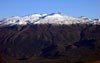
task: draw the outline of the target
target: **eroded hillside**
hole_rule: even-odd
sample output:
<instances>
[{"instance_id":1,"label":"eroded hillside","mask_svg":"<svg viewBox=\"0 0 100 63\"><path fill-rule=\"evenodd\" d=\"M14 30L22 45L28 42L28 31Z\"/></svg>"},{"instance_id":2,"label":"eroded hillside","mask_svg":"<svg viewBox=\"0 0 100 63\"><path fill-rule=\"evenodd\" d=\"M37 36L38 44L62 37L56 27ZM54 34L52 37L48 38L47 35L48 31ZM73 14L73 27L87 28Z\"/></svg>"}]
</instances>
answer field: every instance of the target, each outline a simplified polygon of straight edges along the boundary
<instances>
[{"instance_id":1,"label":"eroded hillside","mask_svg":"<svg viewBox=\"0 0 100 63\"><path fill-rule=\"evenodd\" d=\"M84 24L78 24L66 25L62 25L44 24L36 24L32 25L23 25L5 26L0 26L0 60L1 63L35 63L46 63L50 62L55 63L74 63L78 61L93 60L100 60L100 25Z\"/></svg>"}]
</instances>

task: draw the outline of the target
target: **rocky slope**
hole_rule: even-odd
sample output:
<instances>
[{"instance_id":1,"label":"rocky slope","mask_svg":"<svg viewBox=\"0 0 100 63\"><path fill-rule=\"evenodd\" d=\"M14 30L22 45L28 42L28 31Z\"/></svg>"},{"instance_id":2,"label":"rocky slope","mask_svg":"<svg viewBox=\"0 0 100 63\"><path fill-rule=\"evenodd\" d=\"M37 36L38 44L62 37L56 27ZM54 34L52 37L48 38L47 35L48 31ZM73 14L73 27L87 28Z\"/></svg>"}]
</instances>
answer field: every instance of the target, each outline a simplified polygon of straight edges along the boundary
<instances>
[{"instance_id":1,"label":"rocky slope","mask_svg":"<svg viewBox=\"0 0 100 63\"><path fill-rule=\"evenodd\" d=\"M57 13L56 14L52 13L54 14L35 14L30 16L18 17L6 18L0 19L0 63L52 63L74 63L79 61L83 61L100 60L100 26L99 24L100 20L98 19L92 20L85 17L76 18L65 16L62 15Z\"/></svg>"}]
</instances>

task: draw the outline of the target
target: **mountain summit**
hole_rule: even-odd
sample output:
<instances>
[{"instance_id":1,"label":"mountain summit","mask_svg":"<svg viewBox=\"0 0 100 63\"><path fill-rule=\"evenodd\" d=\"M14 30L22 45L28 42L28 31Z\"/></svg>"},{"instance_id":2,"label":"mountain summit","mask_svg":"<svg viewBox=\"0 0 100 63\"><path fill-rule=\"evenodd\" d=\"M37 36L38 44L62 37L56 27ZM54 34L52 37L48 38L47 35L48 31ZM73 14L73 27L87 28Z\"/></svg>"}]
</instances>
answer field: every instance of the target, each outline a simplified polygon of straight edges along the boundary
<instances>
[{"instance_id":1,"label":"mountain summit","mask_svg":"<svg viewBox=\"0 0 100 63\"><path fill-rule=\"evenodd\" d=\"M82 16L78 18L67 16L60 13L56 13L46 14L39 14L35 13L35 14L24 16L22 17L16 16L5 18L0 19L0 25L21 25L34 24L100 24L100 19L95 19L93 20L88 18L84 16Z\"/></svg>"},{"instance_id":2,"label":"mountain summit","mask_svg":"<svg viewBox=\"0 0 100 63\"><path fill-rule=\"evenodd\" d=\"M0 21L0 63L82 63L79 61L85 61L92 60L97 61L95 60L100 60L100 19L90 19L84 16L79 17L77 18L64 15L60 13L52 13L50 14L34 14L21 17L17 16L15 16L7 18L1 18ZM94 63L96 63L95 61Z\"/></svg>"}]
</instances>

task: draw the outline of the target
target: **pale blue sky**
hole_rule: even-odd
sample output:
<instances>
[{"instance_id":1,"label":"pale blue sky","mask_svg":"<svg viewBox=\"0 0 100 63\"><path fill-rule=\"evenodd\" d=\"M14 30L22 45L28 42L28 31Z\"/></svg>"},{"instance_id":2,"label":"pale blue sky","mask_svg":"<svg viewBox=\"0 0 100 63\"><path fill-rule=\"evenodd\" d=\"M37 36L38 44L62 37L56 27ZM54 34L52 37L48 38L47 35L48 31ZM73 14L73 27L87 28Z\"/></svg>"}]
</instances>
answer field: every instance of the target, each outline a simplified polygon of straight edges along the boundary
<instances>
[{"instance_id":1,"label":"pale blue sky","mask_svg":"<svg viewBox=\"0 0 100 63\"><path fill-rule=\"evenodd\" d=\"M80 16L86 16L90 18L100 18L100 0L0 0L0 17L4 17L15 16L23 16L28 14L37 13L47 13L62 12L64 14L71 16L79 17Z\"/></svg>"}]
</instances>

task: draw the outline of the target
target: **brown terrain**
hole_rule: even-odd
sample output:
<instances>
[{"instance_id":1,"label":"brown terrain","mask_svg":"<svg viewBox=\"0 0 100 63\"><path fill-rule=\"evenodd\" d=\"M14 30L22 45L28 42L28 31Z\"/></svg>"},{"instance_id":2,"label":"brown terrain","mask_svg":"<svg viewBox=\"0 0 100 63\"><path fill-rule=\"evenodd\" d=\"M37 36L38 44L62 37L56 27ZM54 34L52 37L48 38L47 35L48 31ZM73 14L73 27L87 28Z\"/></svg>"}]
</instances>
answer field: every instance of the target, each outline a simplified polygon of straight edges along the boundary
<instances>
[{"instance_id":1,"label":"brown terrain","mask_svg":"<svg viewBox=\"0 0 100 63\"><path fill-rule=\"evenodd\" d=\"M85 24L67 25L62 25L44 24L39 25L35 24L37 25L28 25L22 26L24 25L5 26L0 26L0 63L100 63L100 25Z\"/></svg>"}]
</instances>

